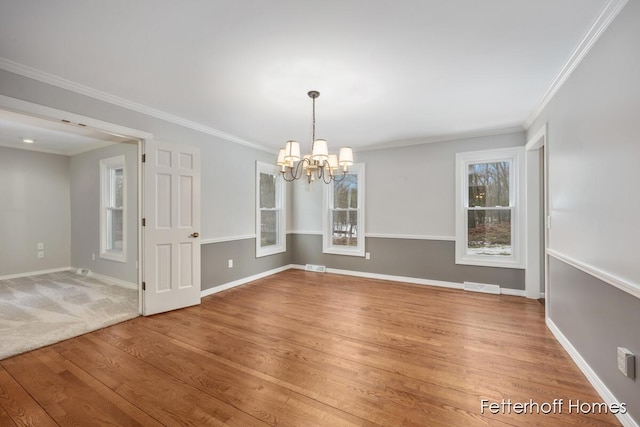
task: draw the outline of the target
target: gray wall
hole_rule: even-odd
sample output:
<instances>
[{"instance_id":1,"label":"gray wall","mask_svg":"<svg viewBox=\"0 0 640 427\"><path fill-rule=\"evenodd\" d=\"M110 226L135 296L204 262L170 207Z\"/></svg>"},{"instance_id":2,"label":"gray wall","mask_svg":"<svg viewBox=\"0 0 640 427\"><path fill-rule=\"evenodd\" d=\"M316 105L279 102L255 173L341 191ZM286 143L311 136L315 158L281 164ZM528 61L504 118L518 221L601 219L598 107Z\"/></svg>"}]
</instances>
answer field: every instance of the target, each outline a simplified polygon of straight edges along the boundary
<instances>
[{"instance_id":1,"label":"gray wall","mask_svg":"<svg viewBox=\"0 0 640 427\"><path fill-rule=\"evenodd\" d=\"M481 267L455 264L455 242L447 241L404 239L366 238L366 250L371 252L371 260L360 257L322 254L322 236L295 234L292 243L292 263L303 265L307 263L325 265L331 268L431 280L460 283L467 281L494 284L513 289L524 289L524 270L489 267Z\"/></svg>"},{"instance_id":2,"label":"gray wall","mask_svg":"<svg viewBox=\"0 0 640 427\"><path fill-rule=\"evenodd\" d=\"M0 94L11 97L151 133L156 140L193 145L200 148L202 165L202 227L200 234L203 240L251 235L255 235L255 161L274 162L277 152L270 153L244 146L176 124L98 100L6 71L0 69ZM255 259L255 249L241 254L236 259L236 264L251 264L260 265L264 262ZM212 250L211 246L220 246L218 252L224 253L228 246L219 243L203 245L202 266L210 265L208 257ZM203 289L206 289L207 282L203 280Z\"/></svg>"},{"instance_id":3,"label":"gray wall","mask_svg":"<svg viewBox=\"0 0 640 427\"><path fill-rule=\"evenodd\" d=\"M138 283L138 273L136 265L138 258L138 196L137 143L121 143L76 155L71 157L70 164L71 206L71 265L76 268L87 268L96 273L132 283ZM120 155L125 155L127 220L127 257L125 263L100 258L100 160ZM95 255L95 261L91 258Z\"/></svg>"},{"instance_id":4,"label":"gray wall","mask_svg":"<svg viewBox=\"0 0 640 427\"><path fill-rule=\"evenodd\" d=\"M70 224L69 159L65 156L37 152L11 148L0 147L0 276L67 267L70 265ZM38 259L37 242L45 243L45 258Z\"/></svg>"},{"instance_id":5,"label":"gray wall","mask_svg":"<svg viewBox=\"0 0 640 427\"><path fill-rule=\"evenodd\" d=\"M455 153L525 145L524 131L508 134L487 136L434 143L423 143L419 140L413 141L417 145L355 153L356 161L366 163L365 233L401 236L437 236L453 239L455 235ZM454 282L471 281L498 285L514 289L524 290L524 270L518 269L479 267L455 264L454 241L376 238L366 238L366 251L371 253L371 261L355 257L322 254L321 236L311 235L322 231L322 185L297 182L293 187L293 229L297 235L294 241L294 263L314 263L342 269Z\"/></svg>"},{"instance_id":6,"label":"gray wall","mask_svg":"<svg viewBox=\"0 0 640 427\"><path fill-rule=\"evenodd\" d=\"M255 258L256 239L245 239L219 243L202 245L202 257L208 261L202 263L202 289L205 290L237 280L242 279L283 266L291 264L292 256L292 236L287 235L287 252L273 255ZM229 259L233 260L233 268L228 268Z\"/></svg>"},{"instance_id":7,"label":"gray wall","mask_svg":"<svg viewBox=\"0 0 640 427\"><path fill-rule=\"evenodd\" d=\"M640 272L638 251L640 198L634 192L639 180L640 141L638 135L638 120L640 109L640 24L640 1L630 1L599 40L529 129L531 136L546 122L548 126L549 205L551 217L550 248L588 267L596 268L640 288ZM598 279L578 271L551 257L549 276L549 297L551 319L616 397L629 405L631 415L640 423L640 380L631 380L616 371L616 346L625 346L640 357L640 336L638 332L640 305L638 298Z\"/></svg>"}]
</instances>

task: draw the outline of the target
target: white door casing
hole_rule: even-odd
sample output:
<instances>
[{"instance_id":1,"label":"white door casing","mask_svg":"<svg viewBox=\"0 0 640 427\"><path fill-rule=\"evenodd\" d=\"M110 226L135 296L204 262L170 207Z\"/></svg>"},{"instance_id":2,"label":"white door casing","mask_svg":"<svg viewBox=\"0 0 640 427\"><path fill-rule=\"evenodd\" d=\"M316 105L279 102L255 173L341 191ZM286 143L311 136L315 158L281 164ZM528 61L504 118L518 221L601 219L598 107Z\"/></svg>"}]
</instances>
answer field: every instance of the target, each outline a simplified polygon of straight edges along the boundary
<instances>
[{"instance_id":1,"label":"white door casing","mask_svg":"<svg viewBox=\"0 0 640 427\"><path fill-rule=\"evenodd\" d=\"M200 157L198 148L186 145L146 140L144 150L146 157L143 167L144 171L143 240L144 249L143 254L143 315L149 315L199 304L201 288L200 255Z\"/></svg>"}]
</instances>

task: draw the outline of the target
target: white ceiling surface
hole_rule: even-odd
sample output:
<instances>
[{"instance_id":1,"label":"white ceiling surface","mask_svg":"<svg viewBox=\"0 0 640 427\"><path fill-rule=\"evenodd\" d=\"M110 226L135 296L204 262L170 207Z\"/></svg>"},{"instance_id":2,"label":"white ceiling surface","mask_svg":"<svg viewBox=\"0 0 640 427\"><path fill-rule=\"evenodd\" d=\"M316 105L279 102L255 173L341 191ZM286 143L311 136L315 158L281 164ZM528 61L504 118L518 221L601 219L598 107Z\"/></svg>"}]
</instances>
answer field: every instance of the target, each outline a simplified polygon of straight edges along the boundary
<instances>
[{"instance_id":1,"label":"white ceiling surface","mask_svg":"<svg viewBox=\"0 0 640 427\"><path fill-rule=\"evenodd\" d=\"M606 0L337 0L311 1L289 0L135 0L86 1L66 0L1 0L0 5L0 58L8 60L199 124L274 150L290 138L310 143L311 101L306 94L311 89L321 91L317 103L317 137L326 138L333 149L346 144L360 149L407 140L522 126L607 4Z\"/></svg>"},{"instance_id":2,"label":"white ceiling surface","mask_svg":"<svg viewBox=\"0 0 640 427\"><path fill-rule=\"evenodd\" d=\"M43 119L3 110L0 110L0 146L65 155L73 155L92 150L112 144L127 141L125 138L98 132L86 127ZM23 142L24 138L34 139L35 143L29 144Z\"/></svg>"}]
</instances>

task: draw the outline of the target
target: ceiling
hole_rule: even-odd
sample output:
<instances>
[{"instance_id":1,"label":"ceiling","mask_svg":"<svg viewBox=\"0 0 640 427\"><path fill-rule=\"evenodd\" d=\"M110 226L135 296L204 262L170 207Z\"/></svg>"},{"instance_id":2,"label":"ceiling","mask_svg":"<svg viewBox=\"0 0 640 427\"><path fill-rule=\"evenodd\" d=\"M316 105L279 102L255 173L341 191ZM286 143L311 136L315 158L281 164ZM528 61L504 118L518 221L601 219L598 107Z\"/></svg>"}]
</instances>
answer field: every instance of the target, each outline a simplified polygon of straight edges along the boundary
<instances>
[{"instance_id":1,"label":"ceiling","mask_svg":"<svg viewBox=\"0 0 640 427\"><path fill-rule=\"evenodd\" d=\"M0 146L57 154L70 156L116 143L129 141L130 139L108 134L75 124L69 124L21 114L0 109ZM24 143L23 139L30 139L34 143Z\"/></svg>"},{"instance_id":2,"label":"ceiling","mask_svg":"<svg viewBox=\"0 0 640 427\"><path fill-rule=\"evenodd\" d=\"M251 0L113 0L107 1L46 0L3 0L0 4L0 68L25 69L71 82L81 91L101 94L123 105L194 126L238 142L254 144L274 151L290 138L309 144L311 131L311 102L306 93L313 89L322 93L317 100L317 137L327 139L331 147L350 145L357 149L394 145L403 141L522 128L594 26L614 0Z\"/></svg>"}]
</instances>

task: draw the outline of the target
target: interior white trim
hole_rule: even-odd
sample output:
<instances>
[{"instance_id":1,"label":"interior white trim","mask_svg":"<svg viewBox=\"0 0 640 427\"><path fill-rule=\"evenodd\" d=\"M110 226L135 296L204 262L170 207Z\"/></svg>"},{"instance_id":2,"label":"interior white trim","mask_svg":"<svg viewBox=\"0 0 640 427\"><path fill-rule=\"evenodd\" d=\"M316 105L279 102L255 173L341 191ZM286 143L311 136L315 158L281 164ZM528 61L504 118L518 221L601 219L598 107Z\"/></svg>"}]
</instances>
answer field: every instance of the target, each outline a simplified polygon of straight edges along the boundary
<instances>
[{"instance_id":1,"label":"interior white trim","mask_svg":"<svg viewBox=\"0 0 640 427\"><path fill-rule=\"evenodd\" d=\"M358 271L346 270L341 269L327 268L325 273L329 273L359 277L377 279L422 285L441 287L456 289L462 289L463 287L462 283L442 281L391 275ZM305 266L304 265L292 264L290 267L294 269L299 269L304 270Z\"/></svg>"},{"instance_id":2,"label":"interior white trim","mask_svg":"<svg viewBox=\"0 0 640 427\"><path fill-rule=\"evenodd\" d=\"M520 146L477 151L459 152L455 154L455 225L456 235L455 264L521 269L525 269L526 255L525 233L526 229L526 182L525 153L524 147ZM511 213L511 232L512 252L510 256L487 255L478 255L468 252L468 246L467 213L473 209L469 206L468 197L468 167L473 164L505 161L510 162L509 177L509 206L495 208L509 209Z\"/></svg>"},{"instance_id":3,"label":"interior white trim","mask_svg":"<svg viewBox=\"0 0 640 427\"><path fill-rule=\"evenodd\" d=\"M334 181L329 184L324 186L323 191L323 253L330 254L350 256L365 257L366 225L366 204L365 200L366 188L366 163L355 163L349 167L348 175L355 175L357 179L357 207L356 211L357 219L357 246L351 246L334 244L333 234L334 230L333 223L334 217L332 212L336 209L334 203L334 189L337 182ZM362 236L359 234L362 229Z\"/></svg>"},{"instance_id":4,"label":"interior white trim","mask_svg":"<svg viewBox=\"0 0 640 427\"><path fill-rule=\"evenodd\" d=\"M394 234L372 233L365 233L365 237L377 238L394 239L422 240L450 241L455 241L455 236L446 236L424 235L416 235Z\"/></svg>"},{"instance_id":5,"label":"interior white trim","mask_svg":"<svg viewBox=\"0 0 640 427\"><path fill-rule=\"evenodd\" d=\"M406 283L429 286L442 287L463 290L464 286L463 283L417 278L366 272L329 268L326 268L326 273L330 273L358 277L368 278ZM515 289L500 287L500 294L519 296L524 297L524 291ZM304 270L305 265L291 264L289 268Z\"/></svg>"},{"instance_id":6,"label":"interior white trim","mask_svg":"<svg viewBox=\"0 0 640 427\"><path fill-rule=\"evenodd\" d=\"M271 153L274 151L256 143L250 142L230 134L172 114L168 113L86 86L71 81L0 57L0 68L13 73L93 98L102 101L144 114L191 129L255 149Z\"/></svg>"},{"instance_id":7,"label":"interior white trim","mask_svg":"<svg viewBox=\"0 0 640 427\"><path fill-rule=\"evenodd\" d=\"M525 150L527 151L540 149L545 145L547 133L547 123L544 123L533 136L529 138L525 146Z\"/></svg>"},{"instance_id":8,"label":"interior white trim","mask_svg":"<svg viewBox=\"0 0 640 427\"><path fill-rule=\"evenodd\" d=\"M525 214L525 236L526 242L525 253L526 259L525 266L525 292L528 297L538 299L541 283L546 290L547 282L547 273L548 267L546 258L543 254L548 244L548 229L547 225L548 195L547 160L548 155L547 136L547 123L544 123L525 144L525 195L526 199ZM540 233L539 226L543 224L543 248L540 242ZM543 156L540 156L540 150L544 148ZM543 266L543 278L539 273Z\"/></svg>"},{"instance_id":9,"label":"interior white trim","mask_svg":"<svg viewBox=\"0 0 640 427\"><path fill-rule=\"evenodd\" d=\"M204 297L245 284L249 282L263 278L277 273L291 269L293 265L287 265L280 267L250 276L240 279L221 285L215 286L205 290L201 290L201 297Z\"/></svg>"},{"instance_id":10,"label":"interior white trim","mask_svg":"<svg viewBox=\"0 0 640 427\"><path fill-rule=\"evenodd\" d=\"M500 294L503 295L515 296L522 297L526 297L526 294L524 290L500 287Z\"/></svg>"},{"instance_id":11,"label":"interior white trim","mask_svg":"<svg viewBox=\"0 0 640 427\"><path fill-rule=\"evenodd\" d=\"M59 272L72 270L72 266L68 266L64 267L42 270L34 271L0 276L0 280L6 280L11 279L31 276Z\"/></svg>"},{"instance_id":12,"label":"interior white trim","mask_svg":"<svg viewBox=\"0 0 640 427\"><path fill-rule=\"evenodd\" d=\"M117 285L124 287L128 289L137 290L139 289L139 285L136 283L126 281L114 278L113 277L104 275L91 271L89 277L93 277L107 281L112 282ZM77 268L72 268L72 270L75 269Z\"/></svg>"},{"instance_id":13,"label":"interior white trim","mask_svg":"<svg viewBox=\"0 0 640 427\"><path fill-rule=\"evenodd\" d=\"M287 216L287 187L286 182L281 175L278 166L274 164L256 161L255 192L255 228L256 236L255 243L256 249L255 253L257 258L286 252L287 248L286 230ZM262 174L272 176L275 183L274 208L269 211L277 213L277 240L275 244L263 247L261 243L262 239L262 215L263 209L261 206L261 178Z\"/></svg>"},{"instance_id":14,"label":"interior white trim","mask_svg":"<svg viewBox=\"0 0 640 427\"><path fill-rule=\"evenodd\" d=\"M0 108L29 115L36 116L51 120L67 120L73 123L81 123L90 128L101 131L105 133L136 139L152 139L153 135L150 133L83 116L73 113L41 105L3 95L0 95ZM2 68L2 58L0 58L0 68Z\"/></svg>"},{"instance_id":15,"label":"interior white trim","mask_svg":"<svg viewBox=\"0 0 640 427\"><path fill-rule=\"evenodd\" d=\"M547 326L552 333L561 345L567 352L575 363L603 400L607 405L620 404L620 403L613 394L606 386L571 343L564 335L551 319L547 316L546 321ZM624 414L616 414L617 417L624 426L631 427L638 427L638 425L633 419L629 413Z\"/></svg>"},{"instance_id":16,"label":"interior white trim","mask_svg":"<svg viewBox=\"0 0 640 427\"><path fill-rule=\"evenodd\" d=\"M205 238L201 239L200 244L207 244L227 242L236 241L241 240L254 239L258 236L255 234L250 234L246 235L228 236L217 238Z\"/></svg>"},{"instance_id":17,"label":"interior white trim","mask_svg":"<svg viewBox=\"0 0 640 427\"><path fill-rule=\"evenodd\" d=\"M365 233L365 238L376 238L397 239L420 240L452 241L455 241L455 236L447 236L425 235L394 234L378 233ZM288 230L287 234L317 235L323 235L322 231L316 230Z\"/></svg>"},{"instance_id":18,"label":"interior white trim","mask_svg":"<svg viewBox=\"0 0 640 427\"><path fill-rule=\"evenodd\" d=\"M321 230L289 230L288 229L287 234L293 234L312 235L321 235L323 234Z\"/></svg>"},{"instance_id":19,"label":"interior white trim","mask_svg":"<svg viewBox=\"0 0 640 427\"><path fill-rule=\"evenodd\" d=\"M330 273L358 277L368 278L406 283L429 286L440 287L463 290L463 283L434 280L382 274L357 271L327 268L325 273ZM235 287L281 272L291 269L305 270L305 265L295 264L291 264L280 267L220 285L201 291L201 298L210 295ZM524 291L520 290L500 287L500 293L506 295L520 296L524 297Z\"/></svg>"},{"instance_id":20,"label":"interior white trim","mask_svg":"<svg viewBox=\"0 0 640 427\"><path fill-rule=\"evenodd\" d=\"M352 149L355 152L362 152L374 150L393 148L399 148L434 143L446 142L487 136L502 135L523 132L525 129L522 124L516 124L507 127L480 129L472 131L432 136L421 138L406 140L392 141L374 145Z\"/></svg>"},{"instance_id":21,"label":"interior white trim","mask_svg":"<svg viewBox=\"0 0 640 427\"><path fill-rule=\"evenodd\" d=\"M623 8L627 4L628 0L609 0L598 17L582 39L566 63L545 92L540 100L532 110L524 124L524 128L528 129L540 114L573 72L615 18Z\"/></svg>"},{"instance_id":22,"label":"interior white trim","mask_svg":"<svg viewBox=\"0 0 640 427\"><path fill-rule=\"evenodd\" d=\"M638 298L640 298L640 284L634 283L619 277L613 275L598 268L577 260L548 247L546 252L549 255L574 267L592 276L613 286Z\"/></svg>"}]
</instances>

